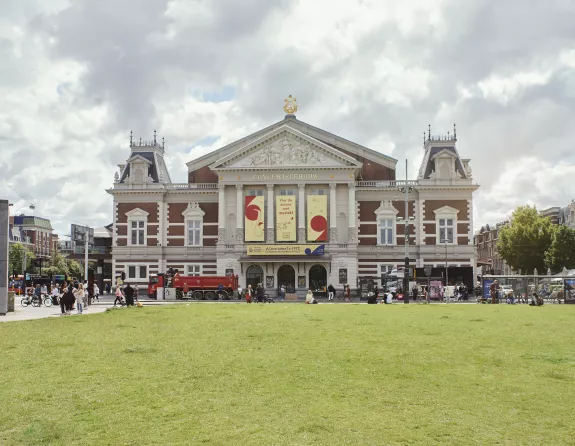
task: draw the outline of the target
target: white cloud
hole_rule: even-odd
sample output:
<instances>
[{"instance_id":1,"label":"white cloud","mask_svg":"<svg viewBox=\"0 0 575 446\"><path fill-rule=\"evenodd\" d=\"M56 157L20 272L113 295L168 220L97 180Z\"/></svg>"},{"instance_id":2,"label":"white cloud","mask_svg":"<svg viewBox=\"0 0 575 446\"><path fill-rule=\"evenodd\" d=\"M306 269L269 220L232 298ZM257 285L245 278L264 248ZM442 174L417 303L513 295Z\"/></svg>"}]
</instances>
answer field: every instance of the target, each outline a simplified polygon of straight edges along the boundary
<instances>
[{"instance_id":1,"label":"white cloud","mask_svg":"<svg viewBox=\"0 0 575 446\"><path fill-rule=\"evenodd\" d=\"M166 160L174 181L186 182L186 162L281 119L284 96L295 94L301 107L297 118L399 159L397 176L403 178L405 157L414 177L422 157L421 134L429 123L436 132L449 132L457 122L460 155L471 160L476 181L483 186L476 195L475 216L478 226L504 218L515 206L531 200L539 206L561 205L571 200L570 184L575 164L573 116L575 91L574 6L561 0L534 2L528 7L518 0L425 1L357 0L299 2L260 0L237 2L232 0L66 1L8 0L0 3L0 55L4 63L0 73L0 168L9 184L37 205L36 215L46 214L63 234L72 218L98 226L111 222L111 198L104 190L111 185L116 166L128 157L128 132L149 139L154 129L166 139ZM0 192L16 203L15 211L28 211L28 203L0 182Z\"/></svg>"}]
</instances>

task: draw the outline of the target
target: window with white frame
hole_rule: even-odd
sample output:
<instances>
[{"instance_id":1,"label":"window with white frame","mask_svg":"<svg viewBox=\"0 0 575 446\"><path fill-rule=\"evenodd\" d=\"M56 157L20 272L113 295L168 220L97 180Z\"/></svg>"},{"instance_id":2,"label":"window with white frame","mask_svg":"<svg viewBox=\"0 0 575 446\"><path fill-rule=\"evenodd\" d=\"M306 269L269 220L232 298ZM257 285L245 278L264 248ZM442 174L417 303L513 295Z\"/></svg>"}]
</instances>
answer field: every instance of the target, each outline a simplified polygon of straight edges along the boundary
<instances>
[{"instance_id":1,"label":"window with white frame","mask_svg":"<svg viewBox=\"0 0 575 446\"><path fill-rule=\"evenodd\" d=\"M436 244L441 244L445 243L450 244L456 243L457 239L457 218L458 210L448 206L441 207L443 208L435 210L437 231L436 232Z\"/></svg>"},{"instance_id":2,"label":"window with white frame","mask_svg":"<svg viewBox=\"0 0 575 446\"><path fill-rule=\"evenodd\" d=\"M147 279L148 277L148 270L147 265L128 265L127 270L127 279L130 280L138 280Z\"/></svg>"},{"instance_id":3,"label":"window with white frame","mask_svg":"<svg viewBox=\"0 0 575 446\"><path fill-rule=\"evenodd\" d=\"M187 276L200 276L201 274L201 264L188 264L187 267Z\"/></svg>"},{"instance_id":4,"label":"window with white frame","mask_svg":"<svg viewBox=\"0 0 575 446\"><path fill-rule=\"evenodd\" d=\"M310 195L326 195L326 190L324 189L313 189L310 191Z\"/></svg>"},{"instance_id":5,"label":"window with white frame","mask_svg":"<svg viewBox=\"0 0 575 446\"><path fill-rule=\"evenodd\" d=\"M397 218L398 210L394 208L391 200L384 200L374 212L376 217L377 231L377 245L383 245L392 246L397 244L396 222Z\"/></svg>"},{"instance_id":6,"label":"window with white frame","mask_svg":"<svg viewBox=\"0 0 575 446\"><path fill-rule=\"evenodd\" d=\"M205 213L200 207L198 202L193 203L189 203L187 209L182 214L185 220L186 234L186 245L191 246L203 246L203 220Z\"/></svg>"},{"instance_id":7,"label":"window with white frame","mask_svg":"<svg viewBox=\"0 0 575 446\"><path fill-rule=\"evenodd\" d=\"M248 190L246 196L263 196L263 190L259 189L254 189L252 190Z\"/></svg>"},{"instance_id":8,"label":"window with white frame","mask_svg":"<svg viewBox=\"0 0 575 446\"><path fill-rule=\"evenodd\" d=\"M454 219L448 218L441 218L438 220L439 232L439 243L453 243L454 229Z\"/></svg>"},{"instance_id":9,"label":"window with white frame","mask_svg":"<svg viewBox=\"0 0 575 446\"><path fill-rule=\"evenodd\" d=\"M187 245L192 246L200 246L202 243L202 237L201 230L202 222L199 220L187 220Z\"/></svg>"},{"instance_id":10,"label":"window with white frame","mask_svg":"<svg viewBox=\"0 0 575 446\"><path fill-rule=\"evenodd\" d=\"M128 238L129 245L133 245L140 246L146 245L147 222L149 214L145 211L141 209L137 208L126 213L128 220L129 240Z\"/></svg>"},{"instance_id":11,"label":"window with white frame","mask_svg":"<svg viewBox=\"0 0 575 446\"><path fill-rule=\"evenodd\" d=\"M382 219L378 221L379 234L378 243L380 245L395 245L394 238L394 234L395 220L390 218L391 219Z\"/></svg>"},{"instance_id":12,"label":"window with white frame","mask_svg":"<svg viewBox=\"0 0 575 446\"><path fill-rule=\"evenodd\" d=\"M295 191L292 189L289 189L285 190L280 190L279 195L282 196L293 196L295 195Z\"/></svg>"}]
</instances>

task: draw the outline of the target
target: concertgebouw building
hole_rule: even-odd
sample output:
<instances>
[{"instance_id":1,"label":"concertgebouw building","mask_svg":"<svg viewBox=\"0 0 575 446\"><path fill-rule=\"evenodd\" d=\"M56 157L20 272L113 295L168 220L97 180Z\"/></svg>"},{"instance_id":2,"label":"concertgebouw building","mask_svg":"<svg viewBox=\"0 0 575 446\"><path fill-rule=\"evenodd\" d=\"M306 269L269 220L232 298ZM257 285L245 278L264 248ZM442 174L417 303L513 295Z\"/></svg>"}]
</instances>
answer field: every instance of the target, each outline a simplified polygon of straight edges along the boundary
<instances>
[{"instance_id":1,"label":"concertgebouw building","mask_svg":"<svg viewBox=\"0 0 575 446\"><path fill-rule=\"evenodd\" d=\"M356 291L361 278L375 278L404 265L407 217L409 259L420 279L426 272L435 277L443 276L447 264L449 282L464 282L471 288L474 284L475 252L473 242L473 193L479 186L473 183L469 159L460 158L456 145L456 134L435 138L430 132L425 136L423 160L416 180L396 180L397 160L296 119L294 101L289 97L284 108L288 113L282 120L188 163L188 183L172 183L164 159L164 145L156 141L130 141L129 157L116 174L113 187L107 191L113 196L113 270L116 277L124 271L127 281L144 285L150 276L174 267L183 275L216 275L237 274L241 285L262 283L270 296L275 296L280 285L301 297L310 289L317 290L330 283L341 290L345 283Z\"/></svg>"}]
</instances>

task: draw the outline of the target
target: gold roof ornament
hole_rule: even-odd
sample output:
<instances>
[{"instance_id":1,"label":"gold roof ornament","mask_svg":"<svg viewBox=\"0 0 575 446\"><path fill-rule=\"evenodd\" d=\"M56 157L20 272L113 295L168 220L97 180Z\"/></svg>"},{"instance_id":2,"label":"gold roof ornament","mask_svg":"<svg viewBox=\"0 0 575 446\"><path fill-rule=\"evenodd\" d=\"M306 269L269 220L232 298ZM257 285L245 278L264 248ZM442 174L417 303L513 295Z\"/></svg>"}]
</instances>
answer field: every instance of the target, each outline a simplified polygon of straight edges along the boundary
<instances>
[{"instance_id":1,"label":"gold roof ornament","mask_svg":"<svg viewBox=\"0 0 575 446\"><path fill-rule=\"evenodd\" d=\"M292 114L296 112L297 112L298 108L297 102L295 97L292 97L292 95L289 95L284 101L285 103L283 108L286 113L288 114Z\"/></svg>"}]
</instances>

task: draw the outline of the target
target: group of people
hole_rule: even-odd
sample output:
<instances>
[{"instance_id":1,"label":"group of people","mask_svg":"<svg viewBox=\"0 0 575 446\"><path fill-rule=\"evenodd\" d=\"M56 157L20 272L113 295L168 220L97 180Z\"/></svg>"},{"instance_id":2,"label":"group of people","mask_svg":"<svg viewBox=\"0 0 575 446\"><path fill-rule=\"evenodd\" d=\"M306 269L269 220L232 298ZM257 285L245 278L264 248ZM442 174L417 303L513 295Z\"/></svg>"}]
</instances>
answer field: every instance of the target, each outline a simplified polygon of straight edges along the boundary
<instances>
[{"instance_id":1,"label":"group of people","mask_svg":"<svg viewBox=\"0 0 575 446\"><path fill-rule=\"evenodd\" d=\"M240 285L238 288L238 300L242 300L242 296L245 297L246 303L252 303L252 301L261 302L259 303L265 302L265 296L264 289L261 283L258 283L255 288L255 291L249 283L248 286L244 291ZM285 297L285 291L284 294Z\"/></svg>"},{"instance_id":2,"label":"group of people","mask_svg":"<svg viewBox=\"0 0 575 446\"><path fill-rule=\"evenodd\" d=\"M115 308L118 304L121 306L127 305L128 306L134 306L134 301L138 302L138 286L137 284L132 287L130 285L127 281L123 289L120 285L116 286L114 306Z\"/></svg>"},{"instance_id":3,"label":"group of people","mask_svg":"<svg viewBox=\"0 0 575 446\"><path fill-rule=\"evenodd\" d=\"M61 315L70 315L74 308L74 303L76 306L77 314L81 314L86 310L87 310L90 304L86 285L82 283L63 283L61 286L57 285L53 285L51 294L52 299L59 303L61 308Z\"/></svg>"}]
</instances>

